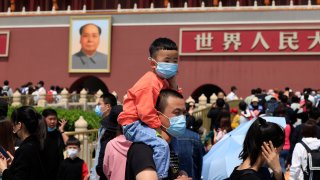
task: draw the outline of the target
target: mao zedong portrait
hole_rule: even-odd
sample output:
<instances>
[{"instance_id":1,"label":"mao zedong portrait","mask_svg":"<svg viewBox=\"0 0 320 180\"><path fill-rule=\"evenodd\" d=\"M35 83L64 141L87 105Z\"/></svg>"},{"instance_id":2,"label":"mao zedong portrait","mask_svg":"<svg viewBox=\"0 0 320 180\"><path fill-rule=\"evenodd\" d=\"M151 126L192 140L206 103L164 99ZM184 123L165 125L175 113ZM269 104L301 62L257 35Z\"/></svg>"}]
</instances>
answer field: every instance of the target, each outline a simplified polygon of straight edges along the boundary
<instances>
[{"instance_id":1,"label":"mao zedong portrait","mask_svg":"<svg viewBox=\"0 0 320 180\"><path fill-rule=\"evenodd\" d=\"M100 42L101 28L98 26L94 24L89 23L84 25L80 28L80 38L81 50L78 52L72 55L72 69L107 69L107 55L103 53L97 51Z\"/></svg>"}]
</instances>

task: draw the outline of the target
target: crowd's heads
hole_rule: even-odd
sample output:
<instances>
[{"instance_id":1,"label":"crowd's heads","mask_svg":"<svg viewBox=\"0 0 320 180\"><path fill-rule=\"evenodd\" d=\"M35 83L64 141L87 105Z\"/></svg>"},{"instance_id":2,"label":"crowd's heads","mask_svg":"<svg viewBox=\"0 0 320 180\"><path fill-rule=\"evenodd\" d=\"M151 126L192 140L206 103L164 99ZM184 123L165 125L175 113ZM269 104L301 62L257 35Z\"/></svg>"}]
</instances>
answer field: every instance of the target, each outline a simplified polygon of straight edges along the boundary
<instances>
[{"instance_id":1,"label":"crowd's heads","mask_svg":"<svg viewBox=\"0 0 320 180\"><path fill-rule=\"evenodd\" d=\"M285 138L284 130L278 125L274 123L270 122L268 122L264 119L260 117L259 117L253 123L250 127L246 135L243 145L243 149L239 156L242 160L244 160L248 158L250 159L250 164L251 166L255 164L262 151L261 148L263 142L267 142L271 141L273 143L274 147L278 148L284 144L284 136Z\"/></svg>"}]
</instances>

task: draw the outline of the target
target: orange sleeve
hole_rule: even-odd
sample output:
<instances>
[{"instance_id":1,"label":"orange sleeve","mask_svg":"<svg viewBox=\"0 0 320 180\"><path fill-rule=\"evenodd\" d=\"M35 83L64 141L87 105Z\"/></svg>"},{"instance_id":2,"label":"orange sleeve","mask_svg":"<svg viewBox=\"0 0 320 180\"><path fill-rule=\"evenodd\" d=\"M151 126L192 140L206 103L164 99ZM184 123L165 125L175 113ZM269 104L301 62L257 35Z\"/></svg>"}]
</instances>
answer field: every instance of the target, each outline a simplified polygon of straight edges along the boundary
<instances>
[{"instance_id":1,"label":"orange sleeve","mask_svg":"<svg viewBox=\"0 0 320 180\"><path fill-rule=\"evenodd\" d=\"M154 87L151 86L137 91L135 102L137 110L138 115L141 121L148 125L149 127L154 129L159 128L160 128L161 124L160 120L157 114L157 112L155 108L156 102L159 95L160 90L158 90Z\"/></svg>"},{"instance_id":2,"label":"orange sleeve","mask_svg":"<svg viewBox=\"0 0 320 180\"><path fill-rule=\"evenodd\" d=\"M88 168L85 162L83 162L82 169L82 179L84 179L89 173Z\"/></svg>"}]
</instances>

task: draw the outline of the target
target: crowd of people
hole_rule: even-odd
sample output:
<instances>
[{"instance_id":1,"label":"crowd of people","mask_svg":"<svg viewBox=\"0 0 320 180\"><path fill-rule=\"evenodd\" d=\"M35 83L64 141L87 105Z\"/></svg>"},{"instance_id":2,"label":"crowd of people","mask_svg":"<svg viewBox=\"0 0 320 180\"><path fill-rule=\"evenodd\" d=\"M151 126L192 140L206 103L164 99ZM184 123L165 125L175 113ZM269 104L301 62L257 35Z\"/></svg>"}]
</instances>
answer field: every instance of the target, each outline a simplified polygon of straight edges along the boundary
<instances>
[{"instance_id":1,"label":"crowd of people","mask_svg":"<svg viewBox=\"0 0 320 180\"><path fill-rule=\"evenodd\" d=\"M109 179L144 180L167 179L202 179L203 157L210 149L223 140L225 135L238 127L250 122L252 123L246 134L243 144L243 149L239 156L243 163L235 168L229 179L270 179L283 180L287 171L292 179L310 178L317 179L319 174L308 162L308 152L319 149L320 145L319 109L320 91L315 91L309 88L304 89L302 93L294 92L288 87L284 91L274 90L264 91L259 88L252 90L250 95L243 100L238 97L236 86L231 87L231 91L227 96L222 92L218 93L218 97L207 114L211 121L208 135L203 143L200 138L202 121L192 116L195 105L195 101L186 103L176 80L178 68L178 49L175 42L167 38L157 38L151 45L149 49L150 56L149 61L151 69L144 75L129 89L122 105L118 105L116 97L110 93L105 93L100 97L97 105L94 110L97 115L101 117L101 125L98 131L97 144L93 167L89 169L84 161L79 158L80 147L80 141L74 137L64 135L64 127L67 121L58 119L58 113L53 109L44 109L40 114L32 106L23 106L15 109L8 120L8 104L0 99L0 143L1 147L0 160L0 171L2 180L23 179L37 180L48 179ZM283 127L275 123L265 121L264 116L284 117L287 126ZM239 100L238 107L230 107L229 102ZM40 81L37 89L45 91L43 87L44 83ZM66 150L66 158L62 155ZM4 86L9 86L8 81Z\"/></svg>"}]
</instances>

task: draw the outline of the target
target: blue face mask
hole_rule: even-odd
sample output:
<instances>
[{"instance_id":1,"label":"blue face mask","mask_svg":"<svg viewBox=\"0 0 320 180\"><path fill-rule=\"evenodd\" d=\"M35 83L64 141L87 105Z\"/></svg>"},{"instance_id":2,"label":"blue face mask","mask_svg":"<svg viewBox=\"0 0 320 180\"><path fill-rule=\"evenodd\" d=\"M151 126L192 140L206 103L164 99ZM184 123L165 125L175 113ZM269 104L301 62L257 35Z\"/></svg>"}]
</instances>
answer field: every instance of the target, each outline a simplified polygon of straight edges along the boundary
<instances>
[{"instance_id":1,"label":"blue face mask","mask_svg":"<svg viewBox=\"0 0 320 180\"><path fill-rule=\"evenodd\" d=\"M47 127L48 132L52 132L57 128L55 127L53 128Z\"/></svg>"},{"instance_id":2,"label":"blue face mask","mask_svg":"<svg viewBox=\"0 0 320 180\"><path fill-rule=\"evenodd\" d=\"M175 137L179 137L183 135L185 131L186 127L186 117L187 116L183 115L176 116L169 118L160 112L163 115L167 118L169 119L170 123L169 129L163 126L169 134Z\"/></svg>"},{"instance_id":3,"label":"blue face mask","mask_svg":"<svg viewBox=\"0 0 320 180\"><path fill-rule=\"evenodd\" d=\"M162 78L167 79L168 79L176 75L177 73L178 68L178 64L174 63L158 62L157 61L156 74Z\"/></svg>"},{"instance_id":4,"label":"blue face mask","mask_svg":"<svg viewBox=\"0 0 320 180\"><path fill-rule=\"evenodd\" d=\"M95 110L96 115L100 117L102 117L103 113L101 110L100 105L96 105Z\"/></svg>"}]
</instances>

